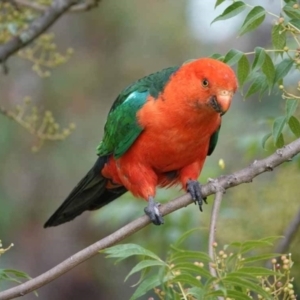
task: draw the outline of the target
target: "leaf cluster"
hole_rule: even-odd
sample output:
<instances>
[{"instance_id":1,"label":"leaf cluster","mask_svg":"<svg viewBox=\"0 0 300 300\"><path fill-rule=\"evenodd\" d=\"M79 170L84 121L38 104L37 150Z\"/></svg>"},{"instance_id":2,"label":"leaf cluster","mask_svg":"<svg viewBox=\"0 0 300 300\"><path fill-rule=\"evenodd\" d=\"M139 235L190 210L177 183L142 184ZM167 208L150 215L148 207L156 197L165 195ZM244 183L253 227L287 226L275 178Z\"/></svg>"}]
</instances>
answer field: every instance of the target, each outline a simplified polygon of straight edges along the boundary
<instances>
[{"instance_id":1,"label":"leaf cluster","mask_svg":"<svg viewBox=\"0 0 300 300\"><path fill-rule=\"evenodd\" d=\"M14 109L10 110L6 110L0 107L0 112L8 117L13 120L20 125L26 130L33 136L34 136L36 141L32 147L32 152L37 152L43 145L45 141L61 141L67 138L75 128L75 124L71 122L67 128L60 129L60 125L56 122L51 111L45 111L43 114L39 112L37 107L32 105L32 101L29 97L25 97L21 105L17 105Z\"/></svg>"},{"instance_id":2,"label":"leaf cluster","mask_svg":"<svg viewBox=\"0 0 300 300\"><path fill-rule=\"evenodd\" d=\"M42 77L47 77L51 75L50 70L58 66L67 62L73 53L73 49L69 48L65 54L58 52L56 43L54 41L54 34L43 34L30 45L24 49L20 50L17 55L20 57L29 61L33 64L32 70ZM0 45L3 45L12 39L16 36L22 37L22 32L28 28L32 22L42 15L42 12L37 11L27 6L23 6L12 1L0 1Z\"/></svg>"},{"instance_id":3,"label":"leaf cluster","mask_svg":"<svg viewBox=\"0 0 300 300\"><path fill-rule=\"evenodd\" d=\"M17 270L11 269L1 269L0 267L0 284L2 280L3 281L9 281L17 283L23 283L18 279L28 279L32 278L25 273ZM0 239L0 256L4 254L6 252L13 247L13 244L6 248L4 248L3 249L2 244Z\"/></svg>"},{"instance_id":4,"label":"leaf cluster","mask_svg":"<svg viewBox=\"0 0 300 300\"><path fill-rule=\"evenodd\" d=\"M260 299L295 299L290 270L293 264L290 256L282 256L279 264L275 258L278 254L258 254L258 249L271 246L276 237L272 237L240 243L231 243L218 252L216 243L214 247L214 255L212 259L205 252L185 250L181 246L182 242L190 235L196 231L193 229L184 234L170 249L167 258L163 260L154 253L136 244L126 244L114 246L102 251L110 258L117 258L117 263L131 256L138 256L141 260L134 266L125 279L136 273L140 273L140 279L136 284L138 286L130 300L137 299L153 289L160 299L167 299L212 300L219 296L229 299L250 299L254 295ZM272 259L272 269L259 266L256 264ZM209 271L209 266L216 270L216 276L212 275ZM155 268L156 272L151 272Z\"/></svg>"},{"instance_id":5,"label":"leaf cluster","mask_svg":"<svg viewBox=\"0 0 300 300\"><path fill-rule=\"evenodd\" d=\"M224 10L221 15L217 16L211 23L231 18L247 10L249 10L239 30L239 35L241 36L248 32L255 30L263 23L267 14L271 15L274 19L274 23L270 31L270 39L272 42L269 49L261 47L256 47L253 51L245 53L236 49L231 49L226 55L214 54L212 56L232 66L236 65L237 69L237 76L240 89L245 90L244 95L245 99L255 94L260 98L267 92L270 94L276 87L281 93L282 98L286 100L285 111L285 115L273 119L272 132L267 134L263 139L262 143L264 148L268 139L272 138L274 145L278 148L284 146L284 137L282 132L286 124L297 139L300 135L300 121L293 115L296 110L300 96L300 81L295 88L296 93L289 91L284 82L285 78L293 72L300 73L300 52L299 48L300 44L300 7L296 0L285 0L279 16L272 12L268 11L263 6L252 6L242 1L235 1ZM226 1L224 0L217 0L215 6L216 7Z\"/></svg>"},{"instance_id":6,"label":"leaf cluster","mask_svg":"<svg viewBox=\"0 0 300 300\"><path fill-rule=\"evenodd\" d=\"M5 109L0 107L0 113L10 118L27 130L31 134L36 137L36 142L32 149L34 152L38 151L46 140L50 141L63 140L69 135L74 128L73 124L67 128L60 130L59 125L54 120L51 112L46 112L44 116L40 116L36 107L32 106L32 111L28 114L28 104L30 100L26 99L23 104L17 106L12 110ZM21 3L14 1L0 1L0 48L3 44L3 47L13 39L17 37L21 40L27 38L24 35L33 22L43 15L44 11L36 10L35 7L41 5L46 5L45 10L53 2L40 0L26 3ZM32 70L37 73L40 77L47 77L51 74L50 70L58 66L67 62L73 53L73 49L69 48L65 54L58 52L54 34L48 33L42 35L37 38L28 46L18 51L17 55L22 58L32 62ZM5 74L8 70L4 62L3 67Z\"/></svg>"}]
</instances>

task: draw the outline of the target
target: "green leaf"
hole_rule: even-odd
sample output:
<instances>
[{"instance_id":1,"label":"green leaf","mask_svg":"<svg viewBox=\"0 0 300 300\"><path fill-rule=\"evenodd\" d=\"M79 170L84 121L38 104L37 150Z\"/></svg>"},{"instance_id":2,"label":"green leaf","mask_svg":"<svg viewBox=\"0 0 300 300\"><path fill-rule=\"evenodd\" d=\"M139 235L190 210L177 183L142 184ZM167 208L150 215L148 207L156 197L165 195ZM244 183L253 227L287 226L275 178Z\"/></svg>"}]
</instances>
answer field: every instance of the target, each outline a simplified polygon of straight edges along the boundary
<instances>
[{"instance_id":1,"label":"green leaf","mask_svg":"<svg viewBox=\"0 0 300 300\"><path fill-rule=\"evenodd\" d=\"M0 269L0 281L2 280L14 282L19 283L19 284L22 283L18 278L27 279L31 279L31 277L27 274L21 271L16 270L12 269ZM35 293L36 295L36 292Z\"/></svg>"},{"instance_id":2,"label":"green leaf","mask_svg":"<svg viewBox=\"0 0 300 300\"><path fill-rule=\"evenodd\" d=\"M265 149L265 145L267 141L272 135L273 134L269 133L265 135L262 140L262 145L263 149Z\"/></svg>"},{"instance_id":3,"label":"green leaf","mask_svg":"<svg viewBox=\"0 0 300 300\"><path fill-rule=\"evenodd\" d=\"M31 279L31 277L27 274L21 271L16 270L12 269L1 269L1 272L3 272L7 274L11 274L15 276L15 277L27 279Z\"/></svg>"},{"instance_id":4,"label":"green leaf","mask_svg":"<svg viewBox=\"0 0 300 300\"><path fill-rule=\"evenodd\" d=\"M264 49L260 47L256 47L255 50L255 55L254 60L252 64L252 70L254 71L260 69L263 64L265 60L265 51Z\"/></svg>"},{"instance_id":5,"label":"green leaf","mask_svg":"<svg viewBox=\"0 0 300 300\"><path fill-rule=\"evenodd\" d=\"M262 83L259 94L259 100L261 100L262 96L268 89L268 84L266 80L265 79Z\"/></svg>"},{"instance_id":6,"label":"green leaf","mask_svg":"<svg viewBox=\"0 0 300 300\"><path fill-rule=\"evenodd\" d=\"M229 244L228 244L227 248L230 247L235 247L240 248L242 252L245 252L245 249L251 249L269 246L273 246L273 243L277 240L283 237L281 236L271 236L269 237L263 238L259 240L252 240L244 242L233 242Z\"/></svg>"},{"instance_id":7,"label":"green leaf","mask_svg":"<svg viewBox=\"0 0 300 300\"><path fill-rule=\"evenodd\" d=\"M222 61L228 64L229 65L233 65L237 63L241 58L244 54L244 53L240 51L235 49L231 49L225 56L224 60Z\"/></svg>"},{"instance_id":8,"label":"green leaf","mask_svg":"<svg viewBox=\"0 0 300 300\"><path fill-rule=\"evenodd\" d=\"M167 265L166 263L162 261L152 260L144 260L140 262L134 267L132 269L126 277L124 281L126 281L131 275L140 271L146 268L155 266L159 266L166 267Z\"/></svg>"},{"instance_id":9,"label":"green leaf","mask_svg":"<svg viewBox=\"0 0 300 300\"><path fill-rule=\"evenodd\" d=\"M288 59L283 59L280 63L275 66L275 74L274 83L276 83L281 79L283 78L288 74L294 63L295 62L291 59L287 58Z\"/></svg>"},{"instance_id":10,"label":"green leaf","mask_svg":"<svg viewBox=\"0 0 300 300\"><path fill-rule=\"evenodd\" d=\"M260 240L253 240L247 241L243 243L242 244L240 252L243 253L247 252L253 249L261 248L262 247L273 246L273 244L271 240L267 239L262 239Z\"/></svg>"},{"instance_id":11,"label":"green leaf","mask_svg":"<svg viewBox=\"0 0 300 300\"><path fill-rule=\"evenodd\" d=\"M227 290L227 297L229 298L243 300L250 300L254 298L251 298L244 293L241 292L236 290Z\"/></svg>"},{"instance_id":12,"label":"green leaf","mask_svg":"<svg viewBox=\"0 0 300 300\"><path fill-rule=\"evenodd\" d=\"M300 137L300 123L298 119L296 117L292 116L291 116L288 122L289 127L293 134L298 138Z\"/></svg>"},{"instance_id":13,"label":"green leaf","mask_svg":"<svg viewBox=\"0 0 300 300\"><path fill-rule=\"evenodd\" d=\"M245 96L245 98L247 98L249 97L260 90L263 86L263 85L266 80L266 79L265 75L261 74L258 74L253 81L248 90Z\"/></svg>"},{"instance_id":14,"label":"green leaf","mask_svg":"<svg viewBox=\"0 0 300 300\"><path fill-rule=\"evenodd\" d=\"M213 8L215 8L227 0L217 0L215 4L215 7Z\"/></svg>"},{"instance_id":15,"label":"green leaf","mask_svg":"<svg viewBox=\"0 0 300 300\"><path fill-rule=\"evenodd\" d=\"M232 273L230 273L222 280L223 282L234 286L235 287L240 287L243 289L249 289L258 294L259 294L265 298L272 300L271 295L264 291L258 284L246 279ZM253 275L253 279L255 280L256 279Z\"/></svg>"},{"instance_id":16,"label":"green leaf","mask_svg":"<svg viewBox=\"0 0 300 300\"><path fill-rule=\"evenodd\" d=\"M248 14L245 19L243 24L240 30L239 29L239 34L240 36L250 31L255 29L264 21L265 17L265 9L261 6L255 6Z\"/></svg>"},{"instance_id":17,"label":"green leaf","mask_svg":"<svg viewBox=\"0 0 300 300\"><path fill-rule=\"evenodd\" d=\"M300 10L298 9L294 9L292 5L293 4L288 4L283 7L283 10L287 16L293 19L300 19Z\"/></svg>"},{"instance_id":18,"label":"green leaf","mask_svg":"<svg viewBox=\"0 0 300 300\"><path fill-rule=\"evenodd\" d=\"M250 69L250 65L248 60L246 56L247 55L242 55L238 63L237 70L237 76L240 88L242 88L248 76Z\"/></svg>"},{"instance_id":19,"label":"green leaf","mask_svg":"<svg viewBox=\"0 0 300 300\"><path fill-rule=\"evenodd\" d=\"M224 56L218 53L215 53L210 56L210 57L218 60L223 61L224 57Z\"/></svg>"},{"instance_id":20,"label":"green leaf","mask_svg":"<svg viewBox=\"0 0 300 300\"><path fill-rule=\"evenodd\" d=\"M144 280L138 287L134 293L131 297L130 300L134 300L142 296L148 292L148 291L153 289L154 288L167 281L169 279L166 277L161 281L159 277L156 273L155 275L149 277Z\"/></svg>"},{"instance_id":21,"label":"green leaf","mask_svg":"<svg viewBox=\"0 0 300 300\"><path fill-rule=\"evenodd\" d=\"M193 287L189 289L188 288L187 295L191 295L192 296L196 299L198 300L202 300L204 297L204 290L201 288Z\"/></svg>"},{"instance_id":22,"label":"green leaf","mask_svg":"<svg viewBox=\"0 0 300 300\"><path fill-rule=\"evenodd\" d=\"M16 278L9 276L6 274L1 274L0 276L0 280L7 281L8 281L14 282L19 284L23 283L21 281L16 279Z\"/></svg>"},{"instance_id":23,"label":"green leaf","mask_svg":"<svg viewBox=\"0 0 300 300\"><path fill-rule=\"evenodd\" d=\"M241 275L242 278L242 273L254 276L254 277L261 276L270 276L279 275L278 272L273 271L263 267L243 267L239 269L234 273L237 275Z\"/></svg>"},{"instance_id":24,"label":"green leaf","mask_svg":"<svg viewBox=\"0 0 300 300\"><path fill-rule=\"evenodd\" d=\"M178 249L171 245L171 248L176 251L171 257L170 262L177 264L188 259L193 259L197 261L208 262L212 261L211 260L209 256L205 253L196 251L190 251Z\"/></svg>"},{"instance_id":25,"label":"green leaf","mask_svg":"<svg viewBox=\"0 0 300 300\"><path fill-rule=\"evenodd\" d=\"M197 266L190 262L180 262L182 263L177 263L172 270L187 271L190 273L193 273L197 275L201 275L203 277L207 278L211 278L212 276L209 271L206 270L205 267L203 267Z\"/></svg>"},{"instance_id":26,"label":"green leaf","mask_svg":"<svg viewBox=\"0 0 300 300\"><path fill-rule=\"evenodd\" d=\"M274 49L283 49L286 45L286 33L283 29L281 25L282 24L277 24L279 25L274 25L272 28L272 44Z\"/></svg>"},{"instance_id":27,"label":"green leaf","mask_svg":"<svg viewBox=\"0 0 300 300\"><path fill-rule=\"evenodd\" d=\"M241 242L233 242L229 244L228 243L227 248L230 247L242 247L243 243Z\"/></svg>"},{"instance_id":28,"label":"green leaf","mask_svg":"<svg viewBox=\"0 0 300 300\"><path fill-rule=\"evenodd\" d=\"M134 244L120 244L122 245L118 245L101 250L100 253L106 253L108 258L119 258L118 262L129 257L132 256L140 255L150 257L155 260L162 261L157 255L150 251L138 245Z\"/></svg>"},{"instance_id":29,"label":"green leaf","mask_svg":"<svg viewBox=\"0 0 300 300\"><path fill-rule=\"evenodd\" d=\"M276 144L281 134L285 124L286 124L287 120L285 116L281 116L277 118L276 118L273 125L273 129L272 136L273 134L274 143Z\"/></svg>"},{"instance_id":30,"label":"green leaf","mask_svg":"<svg viewBox=\"0 0 300 300\"><path fill-rule=\"evenodd\" d=\"M232 4L225 9L222 14L215 18L211 23L211 24L217 21L224 20L231 18L242 12L246 7L245 3L241 1L237 1Z\"/></svg>"},{"instance_id":31,"label":"green leaf","mask_svg":"<svg viewBox=\"0 0 300 300\"><path fill-rule=\"evenodd\" d=\"M295 27L299 30L300 30L300 19L291 19L289 22L291 25Z\"/></svg>"},{"instance_id":32,"label":"green leaf","mask_svg":"<svg viewBox=\"0 0 300 300\"><path fill-rule=\"evenodd\" d=\"M269 90L270 91L273 86L274 82L275 74L275 68L272 60L270 56L266 53L265 61L264 62L262 66L262 70L263 72L266 76L268 84Z\"/></svg>"},{"instance_id":33,"label":"green leaf","mask_svg":"<svg viewBox=\"0 0 300 300\"><path fill-rule=\"evenodd\" d=\"M217 297L219 296L223 298L223 299L227 296L227 292L226 295L224 290L214 290L216 291L212 291L205 294L206 298L209 297ZM216 299L218 298L214 298L212 299Z\"/></svg>"},{"instance_id":34,"label":"green leaf","mask_svg":"<svg viewBox=\"0 0 300 300\"><path fill-rule=\"evenodd\" d=\"M284 145L284 138L282 133L281 133L276 143L275 144L276 147L279 148L283 147Z\"/></svg>"},{"instance_id":35,"label":"green leaf","mask_svg":"<svg viewBox=\"0 0 300 300\"><path fill-rule=\"evenodd\" d=\"M295 99L290 99L286 100L286 108L285 106L286 112L286 117L288 121L292 115L293 115L296 110L299 103L299 101Z\"/></svg>"},{"instance_id":36,"label":"green leaf","mask_svg":"<svg viewBox=\"0 0 300 300\"><path fill-rule=\"evenodd\" d=\"M192 286L200 288L204 286L203 285L200 280L197 279L193 276L187 273L183 274L181 274L175 277L170 281L173 282L178 282L183 283L189 286Z\"/></svg>"},{"instance_id":37,"label":"green leaf","mask_svg":"<svg viewBox=\"0 0 300 300\"><path fill-rule=\"evenodd\" d=\"M267 260L272 259L281 255L282 254L272 253L270 254L265 254L254 256L248 257L243 259L243 264L247 264L250 263L252 264L254 262L260 261L264 260L263 261Z\"/></svg>"},{"instance_id":38,"label":"green leaf","mask_svg":"<svg viewBox=\"0 0 300 300\"><path fill-rule=\"evenodd\" d=\"M277 240L282 239L285 237L281 235L277 235L275 236L271 236L263 238L258 241L260 241L268 243L268 245L273 245L275 241L279 241Z\"/></svg>"}]
</instances>

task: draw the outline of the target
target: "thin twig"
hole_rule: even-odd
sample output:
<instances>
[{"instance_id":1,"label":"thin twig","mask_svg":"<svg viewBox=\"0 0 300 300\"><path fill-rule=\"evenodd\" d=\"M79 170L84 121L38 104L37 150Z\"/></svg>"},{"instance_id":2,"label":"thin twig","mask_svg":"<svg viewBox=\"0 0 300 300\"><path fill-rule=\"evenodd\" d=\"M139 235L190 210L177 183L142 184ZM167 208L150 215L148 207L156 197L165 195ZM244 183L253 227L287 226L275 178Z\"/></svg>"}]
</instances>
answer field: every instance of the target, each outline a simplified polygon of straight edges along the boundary
<instances>
[{"instance_id":1,"label":"thin twig","mask_svg":"<svg viewBox=\"0 0 300 300\"><path fill-rule=\"evenodd\" d=\"M73 268L91 257L96 255L100 250L113 245L121 241L127 237L140 230L150 223L148 216L143 216L126 225L110 235L84 249L67 259L50 270L28 281L10 289L0 292L0 300L7 300L22 296L52 281ZM239 184L251 182L253 178L264 172L270 171L284 162L289 161L297 154L300 153L300 139L295 140L295 141L280 149L265 159L255 161L249 166L232 174L220 177L214 180L214 182L203 185L201 190L203 197L216 193L215 185L226 189L239 185ZM193 202L189 194L186 194L176 199L175 199L160 207L160 212L164 215L169 214L181 208L185 207Z\"/></svg>"},{"instance_id":2,"label":"thin twig","mask_svg":"<svg viewBox=\"0 0 300 300\"><path fill-rule=\"evenodd\" d=\"M215 195L211 216L210 226L209 235L209 239L208 252L211 259L213 261L215 260L214 249L214 244L216 240L215 235L216 237L216 225L222 200L223 195L223 191L222 190L218 190ZM209 268L210 272L212 276L217 277L217 273L215 267L214 269L210 263Z\"/></svg>"},{"instance_id":3,"label":"thin twig","mask_svg":"<svg viewBox=\"0 0 300 300\"><path fill-rule=\"evenodd\" d=\"M94 8L98 6L101 0L86 0L88 1L72 6L69 11L70 12L78 12L87 11ZM14 0L14 2L21 6L29 8L39 12L45 12L48 8L49 10L49 6L40 4L31 0Z\"/></svg>"},{"instance_id":4,"label":"thin twig","mask_svg":"<svg viewBox=\"0 0 300 300\"><path fill-rule=\"evenodd\" d=\"M71 6L77 3L77 0L55 0L51 6L46 10L42 16L36 19L29 25L28 29L22 31L19 35L12 38L6 43L0 46L0 63L4 63L8 58L10 56L15 53L19 50L27 45L44 32L60 17L66 12L68 11Z\"/></svg>"},{"instance_id":5,"label":"thin twig","mask_svg":"<svg viewBox=\"0 0 300 300\"><path fill-rule=\"evenodd\" d=\"M214 244L216 240L216 227L217 221L219 214L220 209L224 191L222 187L216 186L216 192L212 210L211 215L210 227L209 234L208 250L212 263L209 264L209 268L210 274L214 277L218 277L217 271L216 266L217 268L217 264L215 264L215 267L211 264L215 262L215 255ZM219 289L218 284L214 284L214 289L217 290ZM218 295L217 299L220 300L224 300L224 297L219 297ZM213 183L214 185L214 181L213 179Z\"/></svg>"}]
</instances>

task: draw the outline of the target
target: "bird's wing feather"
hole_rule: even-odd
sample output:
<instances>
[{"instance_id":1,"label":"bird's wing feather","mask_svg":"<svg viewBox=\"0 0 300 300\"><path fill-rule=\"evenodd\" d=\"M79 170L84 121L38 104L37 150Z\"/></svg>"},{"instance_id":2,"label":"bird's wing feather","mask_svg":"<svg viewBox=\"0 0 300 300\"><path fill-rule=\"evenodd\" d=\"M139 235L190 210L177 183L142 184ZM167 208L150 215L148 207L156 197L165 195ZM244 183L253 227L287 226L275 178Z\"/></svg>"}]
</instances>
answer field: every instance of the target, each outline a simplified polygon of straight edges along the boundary
<instances>
[{"instance_id":1,"label":"bird's wing feather","mask_svg":"<svg viewBox=\"0 0 300 300\"><path fill-rule=\"evenodd\" d=\"M139 109L143 106L147 99L149 92L145 91L143 92L139 92L135 91L130 94L123 103L110 112L105 126L105 131L103 139L98 148L97 154L100 156L113 154L117 158L127 151L139 135L144 129L137 123L136 114Z\"/></svg>"},{"instance_id":2,"label":"bird's wing feather","mask_svg":"<svg viewBox=\"0 0 300 300\"><path fill-rule=\"evenodd\" d=\"M162 92L171 75L179 68L177 67L171 67L145 77L137 81L122 91L115 101L108 115L104 130L104 136L100 144L97 149L97 154L100 156L109 155L113 154L117 158L121 157L130 147L143 130L143 129L138 122L136 115L146 102L149 95L155 98L157 98L160 92Z\"/></svg>"},{"instance_id":3,"label":"bird's wing feather","mask_svg":"<svg viewBox=\"0 0 300 300\"><path fill-rule=\"evenodd\" d=\"M209 147L208 151L207 156L210 156L213 152L217 144L218 140L219 133L220 129L221 126L219 126L217 130L212 134L210 138Z\"/></svg>"}]
</instances>

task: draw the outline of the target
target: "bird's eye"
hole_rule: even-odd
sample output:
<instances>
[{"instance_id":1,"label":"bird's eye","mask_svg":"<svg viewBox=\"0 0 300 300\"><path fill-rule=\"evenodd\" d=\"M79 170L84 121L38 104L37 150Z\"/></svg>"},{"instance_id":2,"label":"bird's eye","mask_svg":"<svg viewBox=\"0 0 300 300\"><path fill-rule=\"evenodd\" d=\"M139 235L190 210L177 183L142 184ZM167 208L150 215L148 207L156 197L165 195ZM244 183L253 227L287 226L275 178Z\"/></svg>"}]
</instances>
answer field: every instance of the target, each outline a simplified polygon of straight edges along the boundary
<instances>
[{"instance_id":1,"label":"bird's eye","mask_svg":"<svg viewBox=\"0 0 300 300\"><path fill-rule=\"evenodd\" d=\"M205 80L202 80L202 86L204 87L208 87L209 83L207 79L203 79Z\"/></svg>"}]
</instances>

